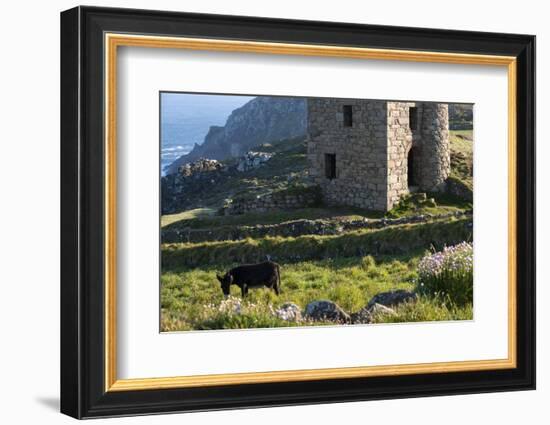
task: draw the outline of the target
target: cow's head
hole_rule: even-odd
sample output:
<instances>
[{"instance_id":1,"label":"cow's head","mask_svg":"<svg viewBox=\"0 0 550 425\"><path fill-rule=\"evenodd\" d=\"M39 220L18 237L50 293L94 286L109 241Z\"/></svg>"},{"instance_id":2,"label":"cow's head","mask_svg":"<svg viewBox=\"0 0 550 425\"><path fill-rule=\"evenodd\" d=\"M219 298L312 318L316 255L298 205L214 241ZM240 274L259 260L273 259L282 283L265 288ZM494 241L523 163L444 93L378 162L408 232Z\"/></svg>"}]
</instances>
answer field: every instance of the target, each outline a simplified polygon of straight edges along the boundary
<instances>
[{"instance_id":1,"label":"cow's head","mask_svg":"<svg viewBox=\"0 0 550 425\"><path fill-rule=\"evenodd\" d=\"M220 283L222 291L225 297L229 296L230 294L230 286L233 282L233 277L229 272L222 276L221 276L217 274L216 276Z\"/></svg>"}]
</instances>

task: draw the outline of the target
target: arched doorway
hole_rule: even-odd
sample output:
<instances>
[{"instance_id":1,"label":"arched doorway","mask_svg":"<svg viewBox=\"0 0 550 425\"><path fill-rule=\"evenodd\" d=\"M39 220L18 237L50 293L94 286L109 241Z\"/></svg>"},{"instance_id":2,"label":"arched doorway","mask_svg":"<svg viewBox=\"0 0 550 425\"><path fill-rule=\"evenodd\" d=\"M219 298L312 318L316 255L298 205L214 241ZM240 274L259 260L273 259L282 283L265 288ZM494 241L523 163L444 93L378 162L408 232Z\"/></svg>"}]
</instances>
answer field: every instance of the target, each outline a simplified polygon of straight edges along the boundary
<instances>
[{"instance_id":1,"label":"arched doorway","mask_svg":"<svg viewBox=\"0 0 550 425\"><path fill-rule=\"evenodd\" d=\"M409 191L414 191L417 189L416 172L415 166L416 164L416 160L415 158L417 153L415 148L411 147L408 154L407 159L407 171L408 185Z\"/></svg>"}]
</instances>

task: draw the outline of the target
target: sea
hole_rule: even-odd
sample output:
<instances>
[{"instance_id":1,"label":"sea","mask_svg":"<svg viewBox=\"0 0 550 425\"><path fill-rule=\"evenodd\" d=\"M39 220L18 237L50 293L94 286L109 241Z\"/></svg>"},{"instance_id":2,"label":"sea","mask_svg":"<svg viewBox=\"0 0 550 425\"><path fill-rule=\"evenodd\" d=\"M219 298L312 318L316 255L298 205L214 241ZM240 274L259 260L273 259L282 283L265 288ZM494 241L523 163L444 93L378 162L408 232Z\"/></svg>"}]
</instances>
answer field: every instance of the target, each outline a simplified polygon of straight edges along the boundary
<instances>
[{"instance_id":1,"label":"sea","mask_svg":"<svg viewBox=\"0 0 550 425\"><path fill-rule=\"evenodd\" d=\"M232 111L242 106L255 97L251 96L237 95L202 94L171 92L161 92L160 107L161 130L160 134L161 144L161 168L163 176L165 168L178 158L190 152L196 143L202 144L210 126L223 126Z\"/></svg>"}]
</instances>

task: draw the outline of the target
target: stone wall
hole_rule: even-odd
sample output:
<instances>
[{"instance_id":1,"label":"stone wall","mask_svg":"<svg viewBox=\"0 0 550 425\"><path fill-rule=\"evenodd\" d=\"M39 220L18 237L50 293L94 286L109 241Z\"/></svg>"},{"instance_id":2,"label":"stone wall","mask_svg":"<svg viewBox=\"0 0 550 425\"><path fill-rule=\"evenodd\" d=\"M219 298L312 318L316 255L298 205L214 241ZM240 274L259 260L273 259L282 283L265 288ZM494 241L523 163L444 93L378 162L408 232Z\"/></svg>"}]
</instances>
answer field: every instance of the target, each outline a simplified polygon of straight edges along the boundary
<instances>
[{"instance_id":1,"label":"stone wall","mask_svg":"<svg viewBox=\"0 0 550 425\"><path fill-rule=\"evenodd\" d=\"M266 212L278 210L284 210L313 207L319 205L320 195L318 187L312 187L299 190L292 190L292 189L274 192L252 198L246 197L232 199L229 203L222 208L221 213L224 215L236 215L250 213Z\"/></svg>"},{"instance_id":2,"label":"stone wall","mask_svg":"<svg viewBox=\"0 0 550 425\"><path fill-rule=\"evenodd\" d=\"M419 171L419 184L421 189L425 191L442 191L446 188L444 183L451 171L450 154L448 112L448 104L424 103L423 107L421 124L422 140L420 144L421 160Z\"/></svg>"},{"instance_id":3,"label":"stone wall","mask_svg":"<svg viewBox=\"0 0 550 425\"><path fill-rule=\"evenodd\" d=\"M415 224L457 218L472 217L472 210L451 212L435 215L428 214L391 219L386 218L376 219L367 219L343 220L339 218L309 220L305 219L295 220L272 224L212 227L201 229L171 225L166 226L161 229L162 243L196 243L212 241L241 240L248 238L259 239L267 236L274 237L296 237L304 235L340 235L350 231L369 229L379 229L406 224Z\"/></svg>"},{"instance_id":4,"label":"stone wall","mask_svg":"<svg viewBox=\"0 0 550 425\"><path fill-rule=\"evenodd\" d=\"M386 120L387 112L386 101L377 101L312 98L308 100L308 157L310 164L310 175L321 188L325 202L330 205L349 205L374 210L385 210L387 206L387 129ZM334 154L336 159L336 177L331 179L325 176L325 154ZM343 109L344 105L351 105L353 109L352 127L345 127Z\"/></svg>"},{"instance_id":5,"label":"stone wall","mask_svg":"<svg viewBox=\"0 0 550 425\"><path fill-rule=\"evenodd\" d=\"M409 111L411 107L416 107L418 117L420 117L422 112L422 105L409 102L387 102L387 118L388 170L387 201L386 206L387 210L391 209L399 201L401 197L409 193L408 170L408 156L412 148L413 142L413 138L418 139L417 131L410 130L410 122ZM415 160L415 172L420 165Z\"/></svg>"}]
</instances>

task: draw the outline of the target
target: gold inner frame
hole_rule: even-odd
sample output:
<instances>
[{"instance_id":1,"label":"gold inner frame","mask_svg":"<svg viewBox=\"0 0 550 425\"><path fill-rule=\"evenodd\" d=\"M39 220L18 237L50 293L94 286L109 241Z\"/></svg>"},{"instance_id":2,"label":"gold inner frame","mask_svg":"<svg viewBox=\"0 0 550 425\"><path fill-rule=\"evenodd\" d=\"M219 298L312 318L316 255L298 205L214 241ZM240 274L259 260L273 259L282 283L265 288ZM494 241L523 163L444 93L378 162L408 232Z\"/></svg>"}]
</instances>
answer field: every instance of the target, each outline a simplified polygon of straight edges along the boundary
<instances>
[{"instance_id":1,"label":"gold inner frame","mask_svg":"<svg viewBox=\"0 0 550 425\"><path fill-rule=\"evenodd\" d=\"M421 373L439 373L504 369L515 368L517 363L516 352L516 260L517 256L516 209L516 57L500 56L349 47L208 39L168 37L106 33L105 38L105 169L105 384L105 391L120 391L260 383L416 374ZM420 62L502 66L507 68L508 76L508 357L504 359L354 367L259 372L130 379L118 379L116 369L117 356L116 293L116 267L117 263L116 248L116 193L117 183L116 179L117 51L118 46L240 52L291 55L316 56Z\"/></svg>"}]
</instances>

